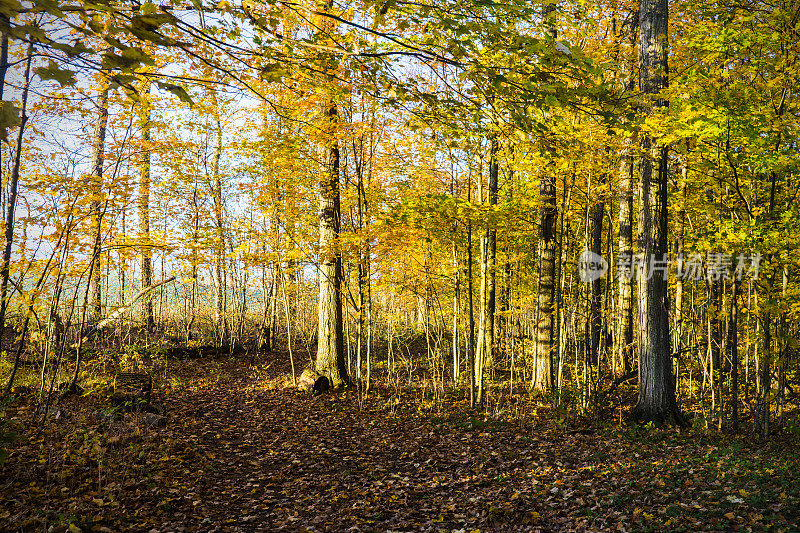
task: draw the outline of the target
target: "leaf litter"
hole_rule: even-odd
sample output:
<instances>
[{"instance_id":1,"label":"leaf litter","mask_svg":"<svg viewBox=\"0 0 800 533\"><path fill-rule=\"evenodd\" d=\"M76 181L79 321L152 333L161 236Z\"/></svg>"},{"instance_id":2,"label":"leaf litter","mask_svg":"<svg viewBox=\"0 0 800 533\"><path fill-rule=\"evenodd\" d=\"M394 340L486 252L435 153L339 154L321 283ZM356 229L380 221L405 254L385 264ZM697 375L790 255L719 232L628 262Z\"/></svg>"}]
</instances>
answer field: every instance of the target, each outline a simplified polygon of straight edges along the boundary
<instances>
[{"instance_id":1,"label":"leaf litter","mask_svg":"<svg viewBox=\"0 0 800 533\"><path fill-rule=\"evenodd\" d=\"M797 450L780 442L750 442L705 432L569 425L541 415L532 423L470 410L463 400L453 397L434 410L418 391L386 388L364 395L355 390L312 397L280 385L283 374L267 365L251 366L239 359L175 362L170 371L182 378L175 387L164 382L157 392L166 406L168 423L162 428L147 423L144 414L131 413L114 420L97 416L104 406L102 397L73 398L61 403L59 419L49 418L40 436L30 422L34 406L29 397L7 407L7 419L20 435L0 469L0 531L144 531L148 532L351 531L425 531L448 532L503 531L792 531L800 527L800 471Z\"/></svg>"}]
</instances>

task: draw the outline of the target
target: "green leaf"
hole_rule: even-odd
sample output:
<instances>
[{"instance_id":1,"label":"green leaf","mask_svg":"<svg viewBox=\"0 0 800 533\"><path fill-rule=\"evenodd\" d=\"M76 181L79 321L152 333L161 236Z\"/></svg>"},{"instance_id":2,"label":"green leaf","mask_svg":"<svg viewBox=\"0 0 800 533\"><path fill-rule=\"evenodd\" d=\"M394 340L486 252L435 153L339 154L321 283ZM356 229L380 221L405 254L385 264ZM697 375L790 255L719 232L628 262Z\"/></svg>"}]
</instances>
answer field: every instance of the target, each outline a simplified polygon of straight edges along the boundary
<instances>
[{"instance_id":1,"label":"green leaf","mask_svg":"<svg viewBox=\"0 0 800 533\"><path fill-rule=\"evenodd\" d=\"M186 90L182 87L177 85L161 82L156 82L159 88L166 90L170 92L179 98L179 100L192 106L194 103Z\"/></svg>"},{"instance_id":2,"label":"green leaf","mask_svg":"<svg viewBox=\"0 0 800 533\"><path fill-rule=\"evenodd\" d=\"M261 78L268 82L280 82L284 75L286 75L286 71L280 63L270 63L262 67L260 74Z\"/></svg>"},{"instance_id":3,"label":"green leaf","mask_svg":"<svg viewBox=\"0 0 800 533\"><path fill-rule=\"evenodd\" d=\"M51 43L50 46L55 49L59 50L65 53L70 57L75 57L81 54L92 52L92 50L86 47L82 41L77 41L72 45L64 43Z\"/></svg>"},{"instance_id":4,"label":"green leaf","mask_svg":"<svg viewBox=\"0 0 800 533\"><path fill-rule=\"evenodd\" d=\"M154 65L155 63L151 56L149 55L140 48L134 47L129 47L122 51L121 56L127 59L135 61L142 64L150 65Z\"/></svg>"},{"instance_id":5,"label":"green leaf","mask_svg":"<svg viewBox=\"0 0 800 533\"><path fill-rule=\"evenodd\" d=\"M143 28L139 28L135 26L132 26L128 28L131 33L138 38L143 41L162 46L174 46L179 42L170 37L162 35L153 31L147 30Z\"/></svg>"},{"instance_id":6,"label":"green leaf","mask_svg":"<svg viewBox=\"0 0 800 533\"><path fill-rule=\"evenodd\" d=\"M55 61L51 60L50 61L47 67L41 67L34 69L35 73L43 80L53 80L58 82L62 87L67 86L73 86L76 82L74 77L75 71L61 68Z\"/></svg>"}]
</instances>

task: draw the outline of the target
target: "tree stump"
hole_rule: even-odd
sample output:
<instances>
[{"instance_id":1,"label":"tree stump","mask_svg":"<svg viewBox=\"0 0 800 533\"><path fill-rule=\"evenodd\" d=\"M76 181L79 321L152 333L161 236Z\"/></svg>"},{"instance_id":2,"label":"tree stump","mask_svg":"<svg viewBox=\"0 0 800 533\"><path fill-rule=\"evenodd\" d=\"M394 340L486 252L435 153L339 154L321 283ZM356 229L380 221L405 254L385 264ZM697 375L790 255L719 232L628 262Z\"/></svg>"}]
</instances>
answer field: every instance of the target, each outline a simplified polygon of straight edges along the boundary
<instances>
[{"instance_id":1,"label":"tree stump","mask_svg":"<svg viewBox=\"0 0 800 533\"><path fill-rule=\"evenodd\" d=\"M330 388L330 384L328 378L321 375L312 369L306 368L302 373L298 381L297 387L300 390L310 394L318 394L326 391Z\"/></svg>"}]
</instances>

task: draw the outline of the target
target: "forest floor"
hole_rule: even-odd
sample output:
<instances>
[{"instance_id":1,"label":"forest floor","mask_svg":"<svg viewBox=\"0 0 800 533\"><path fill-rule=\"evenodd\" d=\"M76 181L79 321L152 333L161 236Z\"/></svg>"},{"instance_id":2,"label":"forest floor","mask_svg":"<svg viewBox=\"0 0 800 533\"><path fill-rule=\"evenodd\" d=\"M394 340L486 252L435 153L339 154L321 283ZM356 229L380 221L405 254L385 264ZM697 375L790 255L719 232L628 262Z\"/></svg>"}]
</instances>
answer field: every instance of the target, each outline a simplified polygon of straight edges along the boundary
<instances>
[{"instance_id":1,"label":"forest floor","mask_svg":"<svg viewBox=\"0 0 800 533\"><path fill-rule=\"evenodd\" d=\"M365 397L355 391L311 396L283 387L286 375L268 363L252 366L240 358L169 363L168 378L159 380L156 396L166 407L166 427L149 426L143 414L129 414L110 422L97 417L109 400L98 394L64 400L38 434L31 424L34 403L25 397L6 406L6 428L20 434L0 471L0 531L466 531L800 531L800 453L786 442L735 439L708 432L577 425L543 416L525 418L478 414L457 397L434 401L420 389L380 389Z\"/></svg>"}]
</instances>

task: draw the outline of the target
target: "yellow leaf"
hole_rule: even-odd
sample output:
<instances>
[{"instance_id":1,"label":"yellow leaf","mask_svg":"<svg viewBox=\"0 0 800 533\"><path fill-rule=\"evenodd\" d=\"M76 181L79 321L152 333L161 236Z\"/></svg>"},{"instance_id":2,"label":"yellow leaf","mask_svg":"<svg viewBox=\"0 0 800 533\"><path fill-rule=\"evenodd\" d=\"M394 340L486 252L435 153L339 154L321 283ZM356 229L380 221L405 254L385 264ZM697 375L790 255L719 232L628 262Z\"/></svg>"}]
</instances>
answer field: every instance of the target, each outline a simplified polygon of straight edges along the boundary
<instances>
[{"instance_id":1,"label":"yellow leaf","mask_svg":"<svg viewBox=\"0 0 800 533\"><path fill-rule=\"evenodd\" d=\"M742 489L741 489L737 492L743 497L748 497L749 495L749 494L746 490Z\"/></svg>"}]
</instances>

